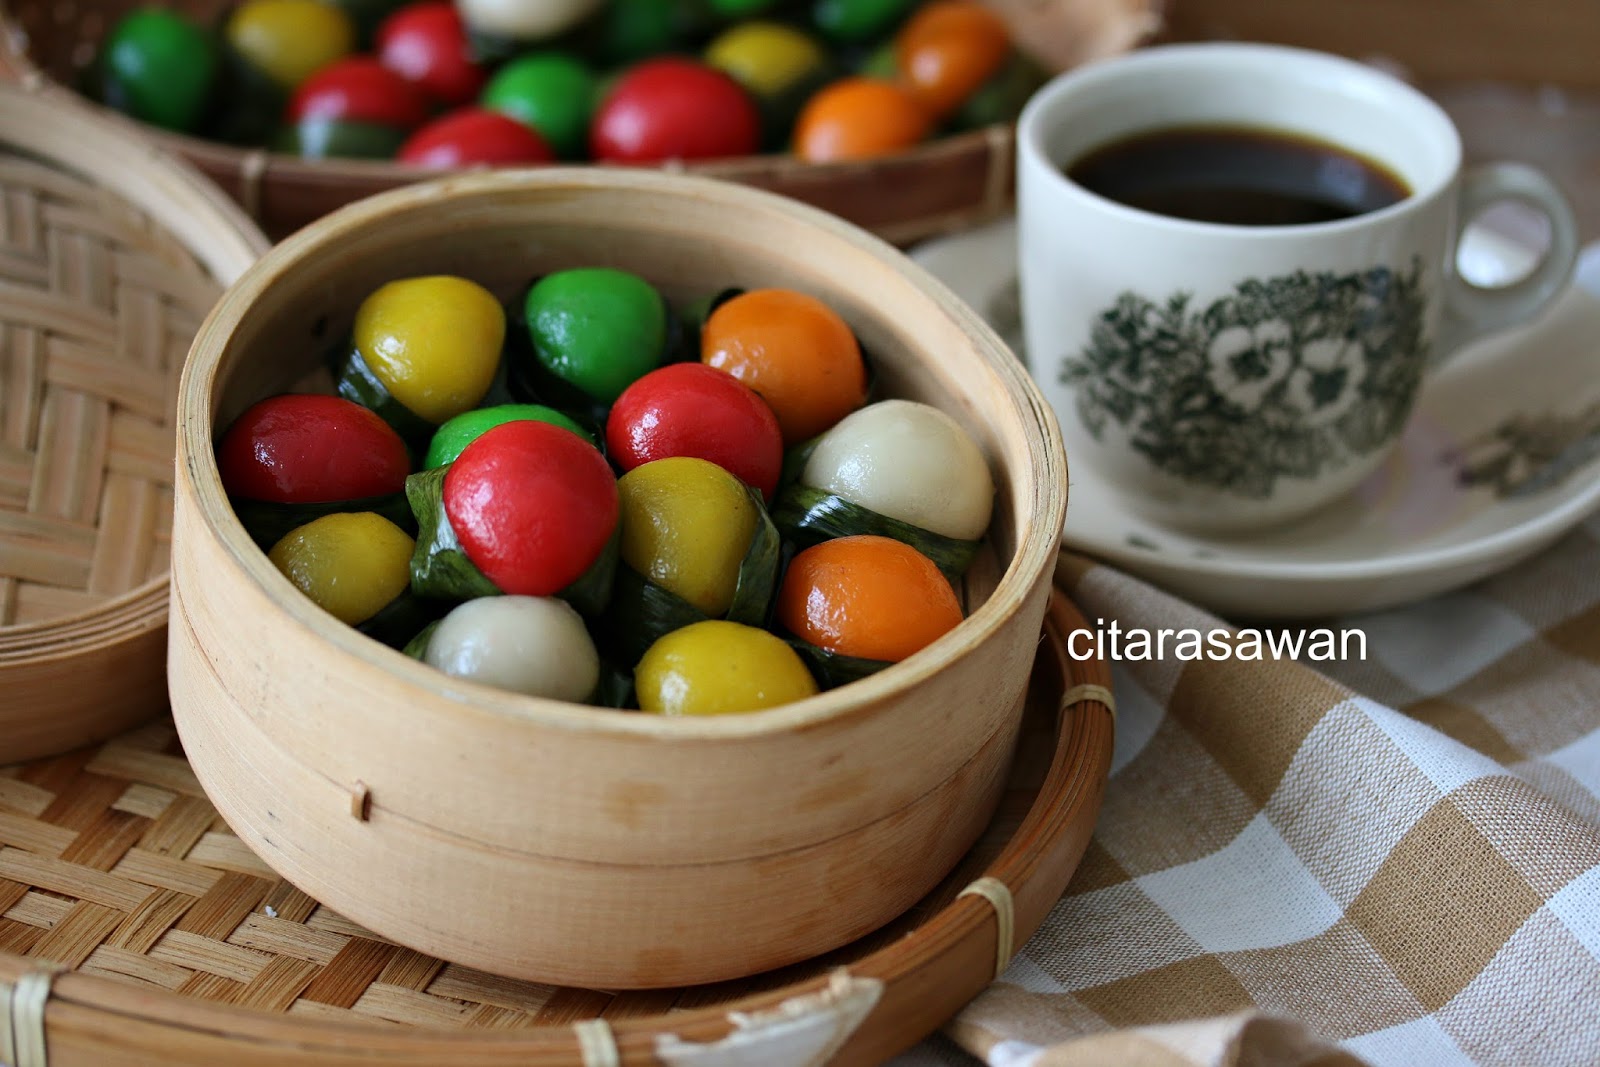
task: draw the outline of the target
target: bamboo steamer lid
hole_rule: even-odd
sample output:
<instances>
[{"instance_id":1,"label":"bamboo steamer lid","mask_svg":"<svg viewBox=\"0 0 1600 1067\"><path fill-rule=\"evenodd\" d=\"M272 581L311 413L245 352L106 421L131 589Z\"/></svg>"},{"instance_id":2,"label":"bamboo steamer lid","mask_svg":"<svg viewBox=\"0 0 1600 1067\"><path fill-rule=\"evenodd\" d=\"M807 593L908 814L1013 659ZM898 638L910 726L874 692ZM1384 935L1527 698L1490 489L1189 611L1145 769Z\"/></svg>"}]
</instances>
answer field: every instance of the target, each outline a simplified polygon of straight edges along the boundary
<instances>
[{"instance_id":1,"label":"bamboo steamer lid","mask_svg":"<svg viewBox=\"0 0 1600 1067\"><path fill-rule=\"evenodd\" d=\"M245 215L189 166L152 147L133 123L96 114L36 79L28 89L0 85L0 695L0 763L31 759L107 738L164 708L168 551L177 381L192 336L221 291L265 250L267 241Z\"/></svg>"}]
</instances>

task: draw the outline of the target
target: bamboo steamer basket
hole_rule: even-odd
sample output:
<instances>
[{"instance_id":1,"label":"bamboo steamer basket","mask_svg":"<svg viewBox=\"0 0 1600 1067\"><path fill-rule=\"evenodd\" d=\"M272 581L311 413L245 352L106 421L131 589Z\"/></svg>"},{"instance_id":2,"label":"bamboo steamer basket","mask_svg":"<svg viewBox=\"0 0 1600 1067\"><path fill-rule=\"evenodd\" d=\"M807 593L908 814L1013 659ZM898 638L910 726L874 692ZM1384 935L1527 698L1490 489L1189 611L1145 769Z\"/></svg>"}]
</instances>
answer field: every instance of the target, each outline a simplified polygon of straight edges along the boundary
<instances>
[{"instance_id":1,"label":"bamboo steamer basket","mask_svg":"<svg viewBox=\"0 0 1600 1067\"><path fill-rule=\"evenodd\" d=\"M1019 749L997 815L951 876L891 925L832 954L746 980L680 989L625 992L548 986L502 978L400 948L280 880L226 830L178 750L170 722L156 722L99 747L0 771L0 1011L11 1024L12 1045L0 1033L0 1060L23 1067L352 1067L381 1060L396 1067L645 1067L692 1062L713 1042L724 1061L782 1067L879 1064L940 1025L990 981L1001 961L1029 937L1061 895L1086 849L1106 779L1113 735L1107 663L1070 659L1063 637L1086 623L1068 598L1068 574L1052 600L1030 687ZM979 887L1010 904L1011 930ZM808 1054L796 1055L794 1032L812 1035ZM782 1027L750 1025L776 1018Z\"/></svg>"},{"instance_id":2,"label":"bamboo steamer basket","mask_svg":"<svg viewBox=\"0 0 1600 1067\"><path fill-rule=\"evenodd\" d=\"M1014 140L1010 124L996 125L924 144L895 157L856 163L815 165L777 154L691 164L689 171L760 187L822 207L900 244L991 220L1009 209L1012 197ZM280 237L343 205L401 185L435 177L436 173L392 163L357 160L305 161L292 156L238 148L146 127L154 142L190 161L242 204L269 234ZM1011 24L1014 38L1048 69L1057 70L1128 50L1155 35L1161 23L1164 0L989 0ZM0 12L8 12L7 32L0 35L0 75L9 65L16 77L48 77L65 86L77 86L80 72L94 60L104 34L122 15L142 5L143 0L0 0ZM237 0L171 0L166 5L213 25Z\"/></svg>"},{"instance_id":3,"label":"bamboo steamer basket","mask_svg":"<svg viewBox=\"0 0 1600 1067\"><path fill-rule=\"evenodd\" d=\"M968 307L894 249L818 210L742 186L646 171L558 169L473 174L398 190L343 209L278 246L226 293L199 333L180 389L169 680L174 716L199 779L239 837L288 880L369 928L416 949L506 976L611 988L671 986L744 976L828 951L884 924L938 883L990 818L1010 757L1066 504L1065 461L1054 417L1020 364ZM969 619L920 653L870 679L759 715L682 719L601 711L463 684L363 637L303 599L250 541L222 493L212 440L247 404L302 380L369 291L398 276L460 272L506 296L537 273L577 264L637 270L678 302L732 285L796 287L817 294L841 312L874 354L882 392L932 402L965 424L989 457L999 488L988 559L968 580Z\"/></svg>"},{"instance_id":4,"label":"bamboo steamer basket","mask_svg":"<svg viewBox=\"0 0 1600 1067\"><path fill-rule=\"evenodd\" d=\"M91 115L64 93L31 93L0 85L0 528L0 761L29 759L104 739L165 709L164 660L175 390L188 342L214 300L265 248L265 240L239 210L191 169L152 150L133 123Z\"/></svg>"}]
</instances>

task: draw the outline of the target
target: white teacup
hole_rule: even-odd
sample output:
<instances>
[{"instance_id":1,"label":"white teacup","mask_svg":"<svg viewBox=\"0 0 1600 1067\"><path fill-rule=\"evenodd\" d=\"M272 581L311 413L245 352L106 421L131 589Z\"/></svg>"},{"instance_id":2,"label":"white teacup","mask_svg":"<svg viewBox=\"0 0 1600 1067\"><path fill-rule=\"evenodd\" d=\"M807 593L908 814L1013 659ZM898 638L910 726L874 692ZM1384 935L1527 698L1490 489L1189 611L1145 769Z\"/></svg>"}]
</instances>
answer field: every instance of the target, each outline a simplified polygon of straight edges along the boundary
<instances>
[{"instance_id":1,"label":"white teacup","mask_svg":"<svg viewBox=\"0 0 1600 1067\"><path fill-rule=\"evenodd\" d=\"M1378 466L1401 436L1425 368L1474 338L1530 318L1567 285L1577 256L1577 226L1569 205L1547 177L1521 164L1501 163L1463 171L1459 135L1440 107L1399 80L1370 67L1326 54L1268 45L1199 44L1160 47L1093 64L1056 78L1034 96L1020 118L1018 138L1019 252L1024 335L1034 372L1061 419L1071 462L1093 464L1134 508L1160 522L1209 530L1247 530L1294 518L1347 492ZM1410 194L1389 206L1336 221L1259 226L1193 221L1124 206L1065 178L1063 171L1099 148L1137 134L1171 128L1221 126L1276 131L1326 142L1381 164L1402 180ZM1473 286L1454 269L1461 229L1490 203L1509 199L1531 203L1551 220L1552 244L1529 276L1501 289Z\"/></svg>"}]
</instances>

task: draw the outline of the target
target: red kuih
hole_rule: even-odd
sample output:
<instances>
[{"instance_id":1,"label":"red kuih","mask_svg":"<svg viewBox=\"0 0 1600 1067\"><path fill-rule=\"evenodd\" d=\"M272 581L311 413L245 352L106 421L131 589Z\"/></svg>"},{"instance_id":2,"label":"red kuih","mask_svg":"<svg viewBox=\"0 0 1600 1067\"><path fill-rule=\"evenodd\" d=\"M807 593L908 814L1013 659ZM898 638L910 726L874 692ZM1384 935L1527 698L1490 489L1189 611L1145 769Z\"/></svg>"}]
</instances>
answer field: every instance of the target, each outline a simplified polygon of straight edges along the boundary
<instances>
[{"instance_id":1,"label":"red kuih","mask_svg":"<svg viewBox=\"0 0 1600 1067\"><path fill-rule=\"evenodd\" d=\"M222 485L231 496L258 501L300 504L362 499L401 492L410 468L406 446L396 432L374 412L354 402L335 396L294 394L271 397L250 407L230 426L216 449Z\"/></svg>"},{"instance_id":2,"label":"red kuih","mask_svg":"<svg viewBox=\"0 0 1600 1067\"><path fill-rule=\"evenodd\" d=\"M654 370L627 387L610 411L605 429L609 456L625 471L658 459L683 456L699 458L715 463L771 499L776 490L783 463L783 440L775 414L761 397L733 377L699 363L679 363Z\"/></svg>"},{"instance_id":3,"label":"red kuih","mask_svg":"<svg viewBox=\"0 0 1600 1067\"><path fill-rule=\"evenodd\" d=\"M447 0L430 0L401 8L387 18L377 32L375 45L379 58L384 65L418 87L431 98L447 105L456 106L475 100L486 82L486 71L472 61L463 24L455 5Z\"/></svg>"},{"instance_id":4,"label":"red kuih","mask_svg":"<svg viewBox=\"0 0 1600 1067\"><path fill-rule=\"evenodd\" d=\"M504 115L473 106L450 113L417 130L400 149L397 158L404 163L423 167L446 168L476 165L506 165L550 163L556 158L548 143L533 129Z\"/></svg>"},{"instance_id":5,"label":"red kuih","mask_svg":"<svg viewBox=\"0 0 1600 1067\"><path fill-rule=\"evenodd\" d=\"M427 104L415 87L371 56L351 56L331 64L304 82L292 99L287 113L290 123L314 120L372 123L407 130L417 127L427 120Z\"/></svg>"},{"instance_id":6,"label":"red kuih","mask_svg":"<svg viewBox=\"0 0 1600 1067\"><path fill-rule=\"evenodd\" d=\"M728 75L691 59L669 57L642 62L621 76L600 105L591 128L591 153L597 160L624 163L649 163L672 159L700 159L739 156L757 152L760 139L760 119L755 104L745 90Z\"/></svg>"},{"instance_id":7,"label":"red kuih","mask_svg":"<svg viewBox=\"0 0 1600 1067\"><path fill-rule=\"evenodd\" d=\"M443 491L444 510L468 558L505 594L549 596L569 587L596 562L616 529L620 507L615 478L607 461L596 448L569 430L544 422L514 421L492 428L465 447L445 476Z\"/></svg>"}]
</instances>

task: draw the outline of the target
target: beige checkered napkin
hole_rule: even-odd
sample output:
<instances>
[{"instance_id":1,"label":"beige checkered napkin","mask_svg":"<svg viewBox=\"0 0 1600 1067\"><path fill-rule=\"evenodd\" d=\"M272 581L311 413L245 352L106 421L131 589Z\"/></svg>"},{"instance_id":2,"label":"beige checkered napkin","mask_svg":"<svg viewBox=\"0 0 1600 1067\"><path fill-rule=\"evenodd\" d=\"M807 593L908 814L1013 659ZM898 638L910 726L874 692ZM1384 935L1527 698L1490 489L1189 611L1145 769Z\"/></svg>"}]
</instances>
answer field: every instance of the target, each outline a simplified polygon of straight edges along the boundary
<instances>
[{"instance_id":1,"label":"beige checkered napkin","mask_svg":"<svg viewBox=\"0 0 1600 1067\"><path fill-rule=\"evenodd\" d=\"M1368 634L1368 660L1332 665L1339 682L1293 662L1126 662L1115 667L1120 719L1111 776L1097 833L1066 896L998 983L963 1012L949 1033L994 1067L1123 1067L1213 1064L1600 1065L1600 526L1597 522L1531 563L1481 586L1405 609L1342 621ZM1116 571L1069 557L1063 570L1085 615L1134 627L1211 628L1217 621Z\"/></svg>"}]
</instances>

